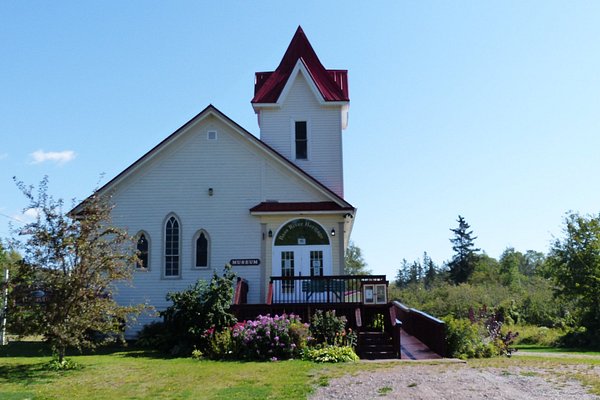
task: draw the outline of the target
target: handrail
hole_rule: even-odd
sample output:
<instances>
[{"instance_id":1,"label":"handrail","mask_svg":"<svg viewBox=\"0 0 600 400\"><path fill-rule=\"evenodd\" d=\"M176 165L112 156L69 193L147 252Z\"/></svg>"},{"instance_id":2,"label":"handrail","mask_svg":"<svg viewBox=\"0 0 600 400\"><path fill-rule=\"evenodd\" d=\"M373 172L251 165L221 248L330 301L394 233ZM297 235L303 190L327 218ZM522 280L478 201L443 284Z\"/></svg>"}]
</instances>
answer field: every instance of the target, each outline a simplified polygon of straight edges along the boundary
<instances>
[{"instance_id":1,"label":"handrail","mask_svg":"<svg viewBox=\"0 0 600 400\"><path fill-rule=\"evenodd\" d=\"M446 356L446 326L445 322L424 312L407 306L397 301L392 301L392 305L395 309L396 315L402 322L402 326L405 332L417 338L426 345L433 351L442 356Z\"/></svg>"},{"instance_id":2,"label":"handrail","mask_svg":"<svg viewBox=\"0 0 600 400\"><path fill-rule=\"evenodd\" d=\"M248 284L246 280L240 277L238 277L236 286L234 294L234 299L233 304L246 304L247 302Z\"/></svg>"},{"instance_id":3,"label":"handrail","mask_svg":"<svg viewBox=\"0 0 600 400\"><path fill-rule=\"evenodd\" d=\"M326 276L270 276L271 299L272 303L363 303L363 286L367 284L376 284L389 286L385 275L328 275ZM387 297L383 300L387 304ZM372 304L377 303L374 299Z\"/></svg>"}]
</instances>

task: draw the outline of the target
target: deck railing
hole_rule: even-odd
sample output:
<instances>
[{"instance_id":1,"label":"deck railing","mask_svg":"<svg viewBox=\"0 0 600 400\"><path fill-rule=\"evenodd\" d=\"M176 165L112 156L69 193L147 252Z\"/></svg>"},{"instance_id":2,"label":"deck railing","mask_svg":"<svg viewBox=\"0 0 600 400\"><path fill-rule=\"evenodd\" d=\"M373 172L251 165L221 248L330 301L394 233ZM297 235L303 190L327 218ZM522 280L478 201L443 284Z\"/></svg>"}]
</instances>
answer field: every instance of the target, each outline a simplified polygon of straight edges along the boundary
<instances>
[{"instance_id":1,"label":"deck railing","mask_svg":"<svg viewBox=\"0 0 600 400\"><path fill-rule=\"evenodd\" d=\"M393 301L392 304L396 318L402 322L402 328L409 334L415 337L428 346L432 350L443 357L446 356L446 323L422 311L411 308L397 301Z\"/></svg>"},{"instance_id":2,"label":"deck railing","mask_svg":"<svg viewBox=\"0 0 600 400\"><path fill-rule=\"evenodd\" d=\"M269 297L266 304L299 303L363 303L363 286L366 284L386 284L387 289L386 275L334 275L332 276L300 276L280 277L272 276L269 285Z\"/></svg>"}]
</instances>

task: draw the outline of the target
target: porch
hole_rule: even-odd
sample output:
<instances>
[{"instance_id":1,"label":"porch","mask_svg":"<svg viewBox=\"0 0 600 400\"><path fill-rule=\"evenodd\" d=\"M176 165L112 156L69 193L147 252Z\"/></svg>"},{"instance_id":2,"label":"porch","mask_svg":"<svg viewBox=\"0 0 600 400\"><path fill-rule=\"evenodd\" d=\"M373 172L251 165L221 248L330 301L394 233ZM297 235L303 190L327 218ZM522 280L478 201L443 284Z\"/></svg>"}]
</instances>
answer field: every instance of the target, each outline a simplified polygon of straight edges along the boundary
<instances>
[{"instance_id":1,"label":"porch","mask_svg":"<svg viewBox=\"0 0 600 400\"><path fill-rule=\"evenodd\" d=\"M357 350L362 359L394 358L415 359L429 359L440 358L445 355L445 323L423 312L408 307L396 301L389 302L387 296L388 282L385 275L337 275L339 276L291 277L270 277L266 304L246 304L248 288L247 282L239 278L235 292L234 303L230 308L239 320L255 319L259 315L297 314L303 321L309 321L317 310L334 310L338 316L345 316L348 326L360 335Z\"/></svg>"}]
</instances>

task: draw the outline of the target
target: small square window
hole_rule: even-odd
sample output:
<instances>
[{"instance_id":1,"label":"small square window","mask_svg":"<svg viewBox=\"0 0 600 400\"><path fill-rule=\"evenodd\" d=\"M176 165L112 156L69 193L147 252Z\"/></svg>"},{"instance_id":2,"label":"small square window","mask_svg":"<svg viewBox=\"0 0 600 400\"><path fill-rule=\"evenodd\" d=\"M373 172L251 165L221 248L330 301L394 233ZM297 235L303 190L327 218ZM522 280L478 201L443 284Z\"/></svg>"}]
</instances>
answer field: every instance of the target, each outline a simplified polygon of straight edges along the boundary
<instances>
[{"instance_id":1,"label":"small square window","mask_svg":"<svg viewBox=\"0 0 600 400\"><path fill-rule=\"evenodd\" d=\"M217 131L209 131L208 130L207 135L208 140L217 140Z\"/></svg>"}]
</instances>

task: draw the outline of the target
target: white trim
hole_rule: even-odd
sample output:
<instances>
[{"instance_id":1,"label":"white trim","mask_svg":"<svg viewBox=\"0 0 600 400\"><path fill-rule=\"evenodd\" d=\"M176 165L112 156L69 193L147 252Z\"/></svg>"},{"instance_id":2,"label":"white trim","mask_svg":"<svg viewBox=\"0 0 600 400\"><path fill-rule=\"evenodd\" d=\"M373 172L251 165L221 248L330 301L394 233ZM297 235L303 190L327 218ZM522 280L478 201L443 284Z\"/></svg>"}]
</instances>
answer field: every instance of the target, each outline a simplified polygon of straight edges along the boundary
<instances>
[{"instance_id":1,"label":"white trim","mask_svg":"<svg viewBox=\"0 0 600 400\"><path fill-rule=\"evenodd\" d=\"M326 101L318 89L312 76L306 67L302 59L298 59L289 77L276 102L274 103L253 103L252 105L255 111L262 108L277 108L281 107L290 91L294 81L298 74L302 73L319 104L323 106L345 106L349 104L349 101Z\"/></svg>"},{"instance_id":2,"label":"white trim","mask_svg":"<svg viewBox=\"0 0 600 400\"><path fill-rule=\"evenodd\" d=\"M265 146L265 144L258 139L255 141L246 137L246 134L251 135L248 131L245 133L241 131L239 126L234 125L227 119L222 117L219 111L212 106L209 106L204 113L198 115L173 133L172 136L143 156L131 165L123 172L107 184L100 189L101 194L112 190L153 160L166 148L174 144L183 136L197 125L212 115L222 123L238 134L263 154L269 157L280 164L295 177L306 183L325 197L338 204L349 206L351 205L345 201L340 197L329 191L324 187L309 179L306 172L295 169L285 157ZM85 200L69 212L76 214L80 212L85 202Z\"/></svg>"}]
</instances>

